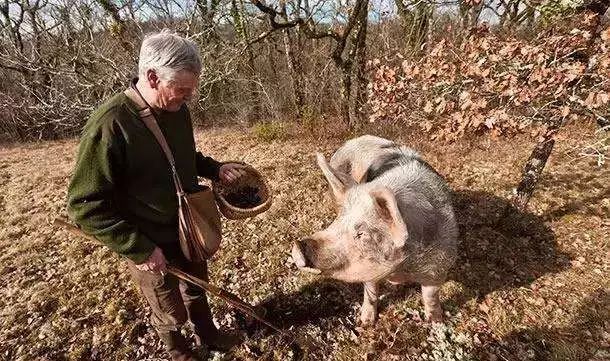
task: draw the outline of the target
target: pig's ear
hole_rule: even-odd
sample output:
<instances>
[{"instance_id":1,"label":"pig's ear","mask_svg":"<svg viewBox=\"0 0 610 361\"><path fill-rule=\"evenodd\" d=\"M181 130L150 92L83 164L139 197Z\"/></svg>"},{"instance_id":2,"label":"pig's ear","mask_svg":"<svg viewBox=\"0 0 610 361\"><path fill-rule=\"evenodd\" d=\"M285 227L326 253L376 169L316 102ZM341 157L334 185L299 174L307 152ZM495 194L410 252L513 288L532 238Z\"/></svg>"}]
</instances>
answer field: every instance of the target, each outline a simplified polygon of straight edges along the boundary
<instances>
[{"instance_id":1,"label":"pig's ear","mask_svg":"<svg viewBox=\"0 0 610 361\"><path fill-rule=\"evenodd\" d=\"M330 186L334 195L336 202L340 204L343 202L346 191L355 184L355 182L350 175L342 174L331 168L327 162L323 154L318 152L316 155L318 165L322 171Z\"/></svg>"},{"instance_id":2,"label":"pig's ear","mask_svg":"<svg viewBox=\"0 0 610 361\"><path fill-rule=\"evenodd\" d=\"M408 236L407 228L403 218L399 210L395 196L392 191L385 187L380 187L372 190L371 195L373 198L377 212L383 221L388 224L394 245L398 248L403 247Z\"/></svg>"}]
</instances>

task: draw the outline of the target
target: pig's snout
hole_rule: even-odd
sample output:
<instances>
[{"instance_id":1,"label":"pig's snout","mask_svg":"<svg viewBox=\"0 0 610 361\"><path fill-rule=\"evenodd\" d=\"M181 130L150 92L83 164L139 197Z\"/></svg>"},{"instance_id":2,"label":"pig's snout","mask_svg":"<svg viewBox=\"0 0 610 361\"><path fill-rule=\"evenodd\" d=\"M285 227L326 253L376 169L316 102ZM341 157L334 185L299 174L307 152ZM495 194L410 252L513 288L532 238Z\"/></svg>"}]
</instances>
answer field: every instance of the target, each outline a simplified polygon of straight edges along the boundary
<instances>
[{"instance_id":1,"label":"pig's snout","mask_svg":"<svg viewBox=\"0 0 610 361\"><path fill-rule=\"evenodd\" d=\"M298 268L303 271L315 274L320 274L322 271L312 266L313 262L307 258L308 250L311 251L311 248L307 248L307 242L311 242L311 239L303 239L305 240L296 241L293 246L292 251L292 256L293 260Z\"/></svg>"},{"instance_id":2,"label":"pig's snout","mask_svg":"<svg viewBox=\"0 0 610 361\"><path fill-rule=\"evenodd\" d=\"M304 251L305 247L304 241L300 240L294 242L292 250L292 257L297 267L302 268L307 267L307 260L306 260Z\"/></svg>"}]
</instances>

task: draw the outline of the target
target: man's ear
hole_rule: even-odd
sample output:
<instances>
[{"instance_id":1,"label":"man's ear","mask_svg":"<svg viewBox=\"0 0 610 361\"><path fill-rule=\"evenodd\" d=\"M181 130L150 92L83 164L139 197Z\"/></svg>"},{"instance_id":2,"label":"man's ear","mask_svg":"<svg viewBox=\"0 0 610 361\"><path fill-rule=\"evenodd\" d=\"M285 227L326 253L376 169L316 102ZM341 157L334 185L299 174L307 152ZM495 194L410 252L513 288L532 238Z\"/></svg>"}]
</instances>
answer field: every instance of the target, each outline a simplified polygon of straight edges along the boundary
<instances>
[{"instance_id":1,"label":"man's ear","mask_svg":"<svg viewBox=\"0 0 610 361\"><path fill-rule=\"evenodd\" d=\"M322 171L330 186L337 204L342 204L344 200L346 191L351 187L355 185L356 183L351 177L350 175L342 174L331 168L327 162L324 156L320 153L316 153L317 161L318 165Z\"/></svg>"},{"instance_id":2,"label":"man's ear","mask_svg":"<svg viewBox=\"0 0 610 361\"><path fill-rule=\"evenodd\" d=\"M146 73L146 79L151 89L157 89L160 79L157 74L155 70L151 69L148 69Z\"/></svg>"},{"instance_id":3,"label":"man's ear","mask_svg":"<svg viewBox=\"0 0 610 361\"><path fill-rule=\"evenodd\" d=\"M404 246L407 238L408 238L408 230L398 207L396 199L392 191L385 187L378 187L370 191L372 197L375 205L375 208L382 221L386 223L389 227L393 242L396 248L400 248Z\"/></svg>"}]
</instances>

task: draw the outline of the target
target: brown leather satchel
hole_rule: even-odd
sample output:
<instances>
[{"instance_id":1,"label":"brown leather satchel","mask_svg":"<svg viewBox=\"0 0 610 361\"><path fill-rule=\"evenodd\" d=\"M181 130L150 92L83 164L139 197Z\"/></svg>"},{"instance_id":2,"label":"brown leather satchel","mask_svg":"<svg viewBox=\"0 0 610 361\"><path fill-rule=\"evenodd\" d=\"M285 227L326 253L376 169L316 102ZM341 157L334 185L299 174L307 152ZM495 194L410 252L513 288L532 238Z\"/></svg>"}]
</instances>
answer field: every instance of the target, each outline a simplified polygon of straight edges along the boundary
<instances>
[{"instance_id":1,"label":"brown leather satchel","mask_svg":"<svg viewBox=\"0 0 610 361\"><path fill-rule=\"evenodd\" d=\"M209 187L203 185L203 189L192 193L185 193L176 170L174 158L163 134L159 127L153 111L132 82L130 87L124 93L136 104L141 108L138 112L141 119L157 140L166 156L170 166L178 198L179 237L181 249L185 257L189 260L195 262L211 258L218 249L221 241L221 225L220 216L213 192Z\"/></svg>"}]
</instances>

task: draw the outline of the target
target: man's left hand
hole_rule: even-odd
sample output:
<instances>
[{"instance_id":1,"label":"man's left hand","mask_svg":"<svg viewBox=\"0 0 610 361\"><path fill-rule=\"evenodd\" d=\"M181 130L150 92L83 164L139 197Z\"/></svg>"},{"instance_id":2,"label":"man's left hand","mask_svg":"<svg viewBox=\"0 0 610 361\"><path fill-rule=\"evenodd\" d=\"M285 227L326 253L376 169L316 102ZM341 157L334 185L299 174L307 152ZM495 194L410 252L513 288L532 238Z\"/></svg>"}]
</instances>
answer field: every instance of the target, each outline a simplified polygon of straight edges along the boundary
<instances>
[{"instance_id":1,"label":"man's left hand","mask_svg":"<svg viewBox=\"0 0 610 361\"><path fill-rule=\"evenodd\" d=\"M242 164L236 163L226 163L221 166L219 173L219 177L222 182L231 183L238 179L240 177L246 174L245 170L246 166Z\"/></svg>"}]
</instances>

